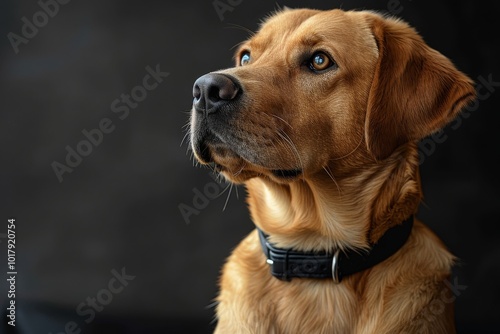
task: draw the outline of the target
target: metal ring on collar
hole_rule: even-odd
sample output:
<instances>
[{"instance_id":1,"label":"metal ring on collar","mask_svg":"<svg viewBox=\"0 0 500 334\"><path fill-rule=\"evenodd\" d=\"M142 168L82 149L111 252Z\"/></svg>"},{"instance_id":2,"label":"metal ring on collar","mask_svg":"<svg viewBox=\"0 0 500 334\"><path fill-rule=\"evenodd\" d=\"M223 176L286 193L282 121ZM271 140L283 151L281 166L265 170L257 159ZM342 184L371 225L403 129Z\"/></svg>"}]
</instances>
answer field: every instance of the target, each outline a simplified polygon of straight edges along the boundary
<instances>
[{"instance_id":1,"label":"metal ring on collar","mask_svg":"<svg viewBox=\"0 0 500 334\"><path fill-rule=\"evenodd\" d=\"M340 250L338 249L337 249L334 254L332 261L332 277L333 281L335 284L339 284L341 280L341 279L339 276L338 268L339 266L338 261L339 263L339 254Z\"/></svg>"}]
</instances>

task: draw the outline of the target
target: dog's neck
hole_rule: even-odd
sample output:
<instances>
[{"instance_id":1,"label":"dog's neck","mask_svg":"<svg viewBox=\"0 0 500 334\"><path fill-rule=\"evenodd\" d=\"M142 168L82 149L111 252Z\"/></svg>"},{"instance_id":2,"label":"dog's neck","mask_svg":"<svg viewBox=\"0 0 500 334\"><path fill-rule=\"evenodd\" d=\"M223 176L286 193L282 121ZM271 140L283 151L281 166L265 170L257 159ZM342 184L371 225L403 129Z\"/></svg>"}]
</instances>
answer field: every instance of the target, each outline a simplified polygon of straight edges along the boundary
<instances>
[{"instance_id":1,"label":"dog's neck","mask_svg":"<svg viewBox=\"0 0 500 334\"><path fill-rule=\"evenodd\" d=\"M357 248L368 248L380 238L388 228L400 223L416 211L421 198L421 193L418 169L418 154L415 144L409 144L395 151L393 155L383 162L367 164L356 170L337 178L332 168L316 174L288 184L279 184L265 178L253 178L246 183L249 195L248 199L250 211L255 224L270 235L270 241L279 247L301 250L319 250Z\"/></svg>"}]
</instances>

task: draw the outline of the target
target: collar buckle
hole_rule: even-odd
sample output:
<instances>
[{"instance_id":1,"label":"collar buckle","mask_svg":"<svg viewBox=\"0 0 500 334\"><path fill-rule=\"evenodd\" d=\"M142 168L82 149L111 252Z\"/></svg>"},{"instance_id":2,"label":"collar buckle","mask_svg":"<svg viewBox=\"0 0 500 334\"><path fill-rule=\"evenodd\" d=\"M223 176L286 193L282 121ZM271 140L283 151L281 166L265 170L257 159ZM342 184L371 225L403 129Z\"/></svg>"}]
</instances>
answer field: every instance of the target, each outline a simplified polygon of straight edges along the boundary
<instances>
[{"instance_id":1,"label":"collar buckle","mask_svg":"<svg viewBox=\"0 0 500 334\"><path fill-rule=\"evenodd\" d=\"M331 271L332 271L332 277L333 281L335 284L339 284L341 282L342 278L339 274L339 255L340 251L338 248L333 255Z\"/></svg>"}]
</instances>

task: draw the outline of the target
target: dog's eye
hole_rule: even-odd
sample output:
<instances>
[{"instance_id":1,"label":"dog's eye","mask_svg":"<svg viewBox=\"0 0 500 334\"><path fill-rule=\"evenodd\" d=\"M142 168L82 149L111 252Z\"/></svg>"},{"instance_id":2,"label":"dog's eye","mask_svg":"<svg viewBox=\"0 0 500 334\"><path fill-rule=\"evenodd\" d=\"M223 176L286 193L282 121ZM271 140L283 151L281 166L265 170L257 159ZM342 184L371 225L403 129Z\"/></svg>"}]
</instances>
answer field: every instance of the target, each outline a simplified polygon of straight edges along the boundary
<instances>
[{"instance_id":1,"label":"dog's eye","mask_svg":"<svg viewBox=\"0 0 500 334\"><path fill-rule=\"evenodd\" d=\"M313 54L313 55L310 59L308 64L310 69L315 72L321 72L331 67L335 64L334 61L332 61L328 55L323 52L317 52Z\"/></svg>"},{"instance_id":2,"label":"dog's eye","mask_svg":"<svg viewBox=\"0 0 500 334\"><path fill-rule=\"evenodd\" d=\"M242 66L246 65L250 62L251 58L250 56L250 52L247 51L247 52L242 53L240 60L240 65Z\"/></svg>"}]
</instances>

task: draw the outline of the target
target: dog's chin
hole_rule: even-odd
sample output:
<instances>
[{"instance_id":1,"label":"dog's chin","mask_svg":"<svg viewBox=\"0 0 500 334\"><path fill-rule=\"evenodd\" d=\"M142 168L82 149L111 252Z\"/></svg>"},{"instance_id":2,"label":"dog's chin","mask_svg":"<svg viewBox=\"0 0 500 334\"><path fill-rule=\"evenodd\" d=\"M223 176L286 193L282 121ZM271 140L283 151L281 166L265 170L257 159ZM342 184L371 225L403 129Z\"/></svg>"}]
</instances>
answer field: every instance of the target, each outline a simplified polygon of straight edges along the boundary
<instances>
[{"instance_id":1,"label":"dog's chin","mask_svg":"<svg viewBox=\"0 0 500 334\"><path fill-rule=\"evenodd\" d=\"M195 154L196 158L203 164L211 164L217 172L221 173L228 180L237 184L243 183L248 180L255 177L263 177L268 179L277 183L285 184L295 181L303 176L303 171L299 168L281 168L278 166L268 167L266 163L249 161L234 151L224 147L212 147L202 154Z\"/></svg>"},{"instance_id":2,"label":"dog's chin","mask_svg":"<svg viewBox=\"0 0 500 334\"><path fill-rule=\"evenodd\" d=\"M285 184L293 182L301 178L302 174L302 171L298 169L287 170L285 169L268 169L258 166L254 166L237 170L231 168L221 165L216 165L216 169L228 180L234 183L238 184L243 183L248 180L252 178L257 177L265 178L279 184Z\"/></svg>"},{"instance_id":3,"label":"dog's chin","mask_svg":"<svg viewBox=\"0 0 500 334\"><path fill-rule=\"evenodd\" d=\"M234 183L238 184L243 183L248 180L252 178L257 177L265 178L279 184L285 184L293 182L301 178L302 174L302 171L298 169L289 170L281 169L269 169L258 166L249 166L246 168L236 170L233 168L227 167L223 165L217 164L215 167L216 171L220 172L228 180Z\"/></svg>"}]
</instances>

